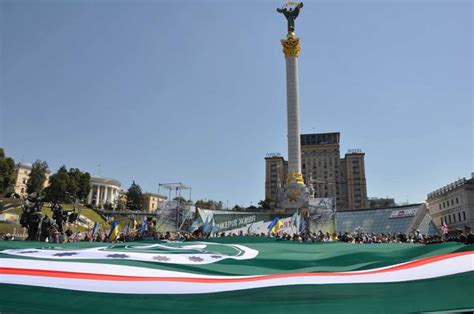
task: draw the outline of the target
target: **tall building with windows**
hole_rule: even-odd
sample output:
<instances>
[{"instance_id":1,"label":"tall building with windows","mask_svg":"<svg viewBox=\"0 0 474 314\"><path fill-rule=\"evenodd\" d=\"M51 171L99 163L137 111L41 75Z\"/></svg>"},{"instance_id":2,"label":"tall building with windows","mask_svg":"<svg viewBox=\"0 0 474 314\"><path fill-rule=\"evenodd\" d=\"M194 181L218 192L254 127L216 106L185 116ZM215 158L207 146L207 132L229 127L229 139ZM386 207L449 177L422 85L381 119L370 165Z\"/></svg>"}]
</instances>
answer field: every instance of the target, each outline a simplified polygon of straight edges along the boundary
<instances>
[{"instance_id":1,"label":"tall building with windows","mask_svg":"<svg viewBox=\"0 0 474 314\"><path fill-rule=\"evenodd\" d=\"M474 173L472 173L470 179L463 178L449 184L428 194L427 198L427 202L429 206L429 211L435 225L439 228L445 223L451 231L452 230L457 228L462 229L467 225L474 229Z\"/></svg>"},{"instance_id":2,"label":"tall building with windows","mask_svg":"<svg viewBox=\"0 0 474 314\"><path fill-rule=\"evenodd\" d=\"M265 198L270 199L277 200L279 188L284 184L287 177L288 169L288 162L282 157L278 154L268 154L265 158Z\"/></svg>"},{"instance_id":3,"label":"tall building with windows","mask_svg":"<svg viewBox=\"0 0 474 314\"><path fill-rule=\"evenodd\" d=\"M341 166L340 179L342 193L341 194L341 208L352 209L358 209L367 208L367 190L365 172L365 163L364 159L365 155L361 150L350 150L340 162Z\"/></svg>"},{"instance_id":4,"label":"tall building with windows","mask_svg":"<svg viewBox=\"0 0 474 314\"><path fill-rule=\"evenodd\" d=\"M340 166L340 144L339 146L340 137L340 133L321 133L319 134L301 134L301 141L302 171L306 186L312 184L315 192L314 197L335 197L338 203L340 200L339 182Z\"/></svg>"},{"instance_id":5,"label":"tall building with windows","mask_svg":"<svg viewBox=\"0 0 474 314\"><path fill-rule=\"evenodd\" d=\"M344 158L340 159L340 133L334 132L331 133L301 134L301 150L302 172L306 185L312 185L315 192L314 197L321 198L329 197L336 199L336 203L337 209L351 210L365 208L367 207L367 193L365 172L364 153L359 150L352 150L347 153ZM279 187L283 184L287 174L286 160L279 155L273 154L265 158L266 169L265 192L265 197L276 199Z\"/></svg>"}]
</instances>

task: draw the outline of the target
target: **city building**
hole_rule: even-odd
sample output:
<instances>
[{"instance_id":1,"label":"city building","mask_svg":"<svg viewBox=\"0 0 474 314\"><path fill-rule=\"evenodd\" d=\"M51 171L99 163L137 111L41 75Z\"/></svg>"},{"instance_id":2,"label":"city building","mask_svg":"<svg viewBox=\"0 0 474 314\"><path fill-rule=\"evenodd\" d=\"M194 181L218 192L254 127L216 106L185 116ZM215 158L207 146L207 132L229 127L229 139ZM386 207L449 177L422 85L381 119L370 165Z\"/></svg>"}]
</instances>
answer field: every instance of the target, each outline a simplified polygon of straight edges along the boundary
<instances>
[{"instance_id":1,"label":"city building","mask_svg":"<svg viewBox=\"0 0 474 314\"><path fill-rule=\"evenodd\" d=\"M394 198L390 198L388 197L384 198L374 197L369 197L367 202L369 208L377 208L390 207L394 207L398 205L395 202Z\"/></svg>"},{"instance_id":2,"label":"city building","mask_svg":"<svg viewBox=\"0 0 474 314\"><path fill-rule=\"evenodd\" d=\"M158 204L166 201L168 197L157 194L149 193L145 193L143 194L144 198L144 210L147 212L151 212L149 213L156 211L158 208Z\"/></svg>"},{"instance_id":3,"label":"city building","mask_svg":"<svg viewBox=\"0 0 474 314\"><path fill-rule=\"evenodd\" d=\"M403 234L413 234L417 230L426 235L439 235L439 231L433 223L432 219L428 211L427 204L414 204L403 206L383 208L342 211L337 211L335 217L337 233L353 232L358 230L366 233Z\"/></svg>"},{"instance_id":4,"label":"city building","mask_svg":"<svg viewBox=\"0 0 474 314\"><path fill-rule=\"evenodd\" d=\"M90 191L87 199L87 203L98 207L102 206L106 204L111 204L115 205L118 200L121 184L120 182L114 179L103 177L91 176L90 181L91 190Z\"/></svg>"},{"instance_id":5,"label":"city building","mask_svg":"<svg viewBox=\"0 0 474 314\"><path fill-rule=\"evenodd\" d=\"M336 198L336 209L347 210L367 208L367 189L366 184L364 154L361 150L351 150L346 153L344 158L340 158L340 133L334 132L331 133L301 134L301 151L302 173L306 185L312 185L314 190L314 197L321 198ZM287 161L278 154L269 154L265 159L265 198L277 199L277 195L280 187L284 184L287 177L288 171Z\"/></svg>"},{"instance_id":6,"label":"city building","mask_svg":"<svg viewBox=\"0 0 474 314\"><path fill-rule=\"evenodd\" d=\"M24 164L20 163L16 166L15 173L14 192L24 198L27 197L27 182L29 178L32 169L32 165L30 164ZM43 185L43 188L46 188L49 184L49 179L50 173L49 170L46 174L46 179Z\"/></svg>"},{"instance_id":7,"label":"city building","mask_svg":"<svg viewBox=\"0 0 474 314\"><path fill-rule=\"evenodd\" d=\"M340 160L340 170L339 174L340 186L341 187L340 192L339 208L346 209L358 209L367 208L367 189L365 173L365 163L364 159L365 155L359 148L355 150L350 150L346 153L344 158Z\"/></svg>"},{"instance_id":8,"label":"city building","mask_svg":"<svg viewBox=\"0 0 474 314\"><path fill-rule=\"evenodd\" d=\"M315 192L314 197L327 197L336 198L338 204L341 204L341 199L339 179L340 175L340 148L339 144L340 138L340 133L323 133L319 134L301 134L301 143L302 171L306 186L312 184Z\"/></svg>"},{"instance_id":9,"label":"city building","mask_svg":"<svg viewBox=\"0 0 474 314\"><path fill-rule=\"evenodd\" d=\"M265 184L265 198L267 199L278 200L278 192L281 186L286 182L288 170L288 163L281 155L277 154L268 154L265 158L265 177L266 175Z\"/></svg>"},{"instance_id":10,"label":"city building","mask_svg":"<svg viewBox=\"0 0 474 314\"><path fill-rule=\"evenodd\" d=\"M474 227L474 173L472 173L470 179L463 178L458 180L432 192L427 195L427 201L430 213L436 226L439 227L445 222L450 231L458 228L463 230L466 225L472 228Z\"/></svg>"}]
</instances>

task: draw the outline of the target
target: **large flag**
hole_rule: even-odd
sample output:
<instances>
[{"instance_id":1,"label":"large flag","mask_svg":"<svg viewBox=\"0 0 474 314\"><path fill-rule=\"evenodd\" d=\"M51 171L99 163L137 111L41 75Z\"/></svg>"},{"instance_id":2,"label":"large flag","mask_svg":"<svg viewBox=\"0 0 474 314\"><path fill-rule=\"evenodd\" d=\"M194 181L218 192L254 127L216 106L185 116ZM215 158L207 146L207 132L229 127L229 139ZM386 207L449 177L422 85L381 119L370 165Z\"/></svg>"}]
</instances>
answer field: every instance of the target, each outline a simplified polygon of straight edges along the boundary
<instances>
[{"instance_id":1,"label":"large flag","mask_svg":"<svg viewBox=\"0 0 474 314\"><path fill-rule=\"evenodd\" d=\"M140 312L185 313L204 310L208 313L237 312L256 313L270 312L289 313L314 313L315 309L319 312L336 313L392 313L454 311L468 311L474 309L474 245L448 243L427 245L411 244L353 244L333 242L319 243L302 243L255 237L224 237L210 241L174 242L133 242L116 244L81 242L65 244L32 242L0 241L0 312L86 312L93 308L95 312Z\"/></svg>"}]
</instances>

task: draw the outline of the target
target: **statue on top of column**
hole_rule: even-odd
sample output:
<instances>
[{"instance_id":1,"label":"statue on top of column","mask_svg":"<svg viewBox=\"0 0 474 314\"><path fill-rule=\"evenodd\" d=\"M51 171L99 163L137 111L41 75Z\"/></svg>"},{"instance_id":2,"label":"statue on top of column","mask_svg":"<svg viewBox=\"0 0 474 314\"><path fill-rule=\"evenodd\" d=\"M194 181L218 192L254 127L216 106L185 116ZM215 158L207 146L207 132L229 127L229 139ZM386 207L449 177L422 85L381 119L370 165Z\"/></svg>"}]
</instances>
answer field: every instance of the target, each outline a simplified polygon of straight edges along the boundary
<instances>
[{"instance_id":1,"label":"statue on top of column","mask_svg":"<svg viewBox=\"0 0 474 314\"><path fill-rule=\"evenodd\" d=\"M283 14L286 18L288 22L288 33L293 33L295 29L295 20L299 14L300 10L303 6L303 2L299 2L294 8L288 8L284 6L283 8L277 8L277 12Z\"/></svg>"}]
</instances>

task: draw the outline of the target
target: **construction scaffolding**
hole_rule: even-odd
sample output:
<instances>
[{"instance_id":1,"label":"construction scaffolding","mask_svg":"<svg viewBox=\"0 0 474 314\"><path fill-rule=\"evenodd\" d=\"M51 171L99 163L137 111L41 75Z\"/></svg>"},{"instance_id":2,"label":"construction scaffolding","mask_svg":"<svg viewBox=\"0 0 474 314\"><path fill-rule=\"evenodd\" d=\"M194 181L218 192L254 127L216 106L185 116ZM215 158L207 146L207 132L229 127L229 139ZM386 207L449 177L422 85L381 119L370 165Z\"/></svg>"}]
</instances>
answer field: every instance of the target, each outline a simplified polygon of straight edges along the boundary
<instances>
[{"instance_id":1,"label":"construction scaffolding","mask_svg":"<svg viewBox=\"0 0 474 314\"><path fill-rule=\"evenodd\" d=\"M194 211L194 207L191 198L192 188L181 183L159 183L158 190L158 195L160 195L160 191L163 189L167 191L168 197L167 201L160 203L158 207L157 214L158 221L157 226L157 230L161 232L170 231L182 231L187 230L192 222ZM182 194L188 192L189 192L188 199L184 198Z\"/></svg>"}]
</instances>

